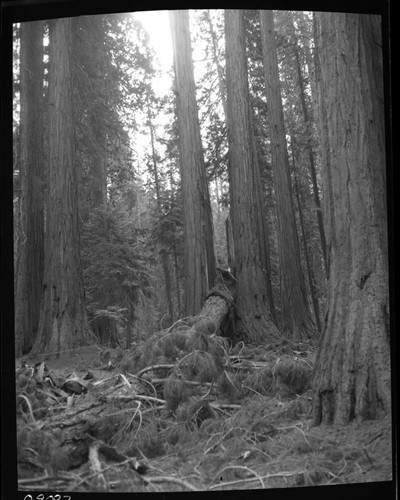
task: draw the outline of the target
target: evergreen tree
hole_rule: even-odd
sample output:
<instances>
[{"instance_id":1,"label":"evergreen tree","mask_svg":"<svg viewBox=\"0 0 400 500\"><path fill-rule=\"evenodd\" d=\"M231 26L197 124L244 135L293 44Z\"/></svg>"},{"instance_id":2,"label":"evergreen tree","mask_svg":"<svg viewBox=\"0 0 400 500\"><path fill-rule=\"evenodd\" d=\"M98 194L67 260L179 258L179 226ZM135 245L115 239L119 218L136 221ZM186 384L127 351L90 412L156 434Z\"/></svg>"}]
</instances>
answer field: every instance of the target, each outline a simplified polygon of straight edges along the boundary
<instances>
[{"instance_id":1,"label":"evergreen tree","mask_svg":"<svg viewBox=\"0 0 400 500\"><path fill-rule=\"evenodd\" d=\"M333 423L342 425L354 419L361 420L378 417L389 412L391 407L390 371L388 263L385 150L381 24L378 16L347 14L315 13L316 25L317 82L323 166L324 212L327 241L329 270L327 315L315 365L313 384L313 412L316 423Z\"/></svg>"},{"instance_id":2,"label":"evergreen tree","mask_svg":"<svg viewBox=\"0 0 400 500\"><path fill-rule=\"evenodd\" d=\"M44 251L44 194L43 165L44 161L42 120L43 116L43 79L44 75L43 58L43 22L35 21L20 24L21 45L20 64L21 69L20 84L20 129L19 146L21 154L19 161L20 199L19 209L20 217L18 231L19 235L17 253L15 307L15 336L16 356L28 353L33 344L39 327L40 304L42 288Z\"/></svg>"},{"instance_id":3,"label":"evergreen tree","mask_svg":"<svg viewBox=\"0 0 400 500\"><path fill-rule=\"evenodd\" d=\"M213 227L208 187L205 171L197 109L189 27L188 11L173 11L170 15L174 52L175 76L177 100L177 110L179 134L181 179L183 199L183 205L185 249L185 315L196 315L200 310L204 299L209 290L213 286L216 275L216 261L214 251Z\"/></svg>"},{"instance_id":4,"label":"evergreen tree","mask_svg":"<svg viewBox=\"0 0 400 500\"><path fill-rule=\"evenodd\" d=\"M108 204L93 209L84 228L82 238L82 258L84 269L84 279L86 295L86 301L91 321L92 328L101 343L115 346L119 344L117 325L125 328L127 332L131 331L136 315L136 308L142 296L149 297L151 289L151 277L145 261L144 240L140 231L136 230L130 218L129 212L123 205L123 200L115 207Z\"/></svg>"},{"instance_id":5,"label":"evergreen tree","mask_svg":"<svg viewBox=\"0 0 400 500\"><path fill-rule=\"evenodd\" d=\"M262 215L260 201L260 174L252 126L252 118L250 110L245 49L245 37L243 13L237 10L225 10L227 90L228 128L229 150L230 209L234 249L234 274L236 278L238 329L245 333L252 342L260 343L279 339L279 332L272 318L269 298L270 292L268 281L265 226L261 222Z\"/></svg>"},{"instance_id":6,"label":"evergreen tree","mask_svg":"<svg viewBox=\"0 0 400 500\"><path fill-rule=\"evenodd\" d=\"M47 246L45 258L42 302L38 334L32 350L33 354L48 352L59 352L88 342L90 332L85 308L80 249L77 179L77 169L75 155L72 80L71 64L72 36L71 18L51 20L49 36L50 54L49 83L49 177L47 208Z\"/></svg>"},{"instance_id":7,"label":"evergreen tree","mask_svg":"<svg viewBox=\"0 0 400 500\"><path fill-rule=\"evenodd\" d=\"M280 260L280 286L282 310L282 332L285 337L299 339L313 337L317 334L309 309L304 279L301 266L299 245L292 197L283 112L281 99L277 56L274 35L274 24L272 11L260 11L266 87L269 113L271 142L277 197L278 227L279 254Z\"/></svg>"}]
</instances>

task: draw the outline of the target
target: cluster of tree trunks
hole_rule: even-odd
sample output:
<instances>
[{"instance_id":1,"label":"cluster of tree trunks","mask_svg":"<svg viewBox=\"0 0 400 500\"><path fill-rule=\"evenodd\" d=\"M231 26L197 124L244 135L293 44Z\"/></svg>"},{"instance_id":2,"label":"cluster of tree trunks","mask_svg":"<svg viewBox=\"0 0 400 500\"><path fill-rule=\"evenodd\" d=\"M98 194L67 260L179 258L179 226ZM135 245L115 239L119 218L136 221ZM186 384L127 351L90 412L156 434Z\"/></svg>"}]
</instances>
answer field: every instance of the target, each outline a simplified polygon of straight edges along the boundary
<instances>
[{"instance_id":1,"label":"cluster of tree trunks","mask_svg":"<svg viewBox=\"0 0 400 500\"><path fill-rule=\"evenodd\" d=\"M267 235L264 215L260 202L261 189L260 174L250 111L243 12L238 10L225 10L227 92L229 160L230 208L234 253L234 265L233 272L237 281L236 286L237 328L246 332L250 341L262 343L279 339L280 335L271 312L272 293L268 265Z\"/></svg>"},{"instance_id":2,"label":"cluster of tree trunks","mask_svg":"<svg viewBox=\"0 0 400 500\"><path fill-rule=\"evenodd\" d=\"M185 241L185 315L195 315L200 311L203 301L209 290L213 285L216 277L216 259L214 251L214 235L211 208L202 147L195 90L194 74L189 26L189 14L187 10L177 10L170 13L171 29L174 53L175 83L179 136L180 166L183 202L183 222Z\"/></svg>"},{"instance_id":3,"label":"cluster of tree trunks","mask_svg":"<svg viewBox=\"0 0 400 500\"><path fill-rule=\"evenodd\" d=\"M316 84L314 91L317 101L322 163L324 231L318 215L323 257L329 272L327 311L316 363L314 381L314 417L316 422L343 423L353 419L375 417L390 410L390 368L388 264L386 202L385 145L381 25L379 17L353 14L319 13L315 15ZM260 11L262 43L277 205L282 322L278 330L271 287L267 224L263 206L260 175L249 100L248 78L243 10L225 10L226 60L226 89L218 69L227 122L229 152L230 220L228 235L229 258L235 280L227 285L223 281L218 284L209 193L204 163L196 100L188 11L174 11L171 15L174 55L185 243L185 313L197 322L208 320L209 330L220 331L228 335L233 313L238 332L245 332L249 341L263 343L279 340L282 335L291 338L314 338L317 333L309 308L301 265L292 194L272 11ZM40 118L43 93L43 27L39 22L21 26L21 215L19 231L20 243L16 285L16 343L17 355L32 349L32 354L65 350L89 341L90 333L86 311L80 257L77 166L75 158L72 67L72 39L71 18L49 21L49 46L48 127L49 167L45 177L41 169L43 158ZM105 167L97 156L93 161L99 165L99 184L96 188L95 204L104 202L106 182ZM320 214L313 156L311 148L309 153L316 209ZM46 212L44 217L43 178L47 187ZM161 261L167 282L167 264L162 254ZM104 131L98 129L98 143L104 142ZM305 123L309 121L306 106L302 100ZM46 246L44 242L44 219L46 223ZM154 170L157 177L157 163L154 155Z\"/></svg>"},{"instance_id":4,"label":"cluster of tree trunks","mask_svg":"<svg viewBox=\"0 0 400 500\"><path fill-rule=\"evenodd\" d=\"M260 15L263 55L267 98L270 121L270 134L272 159L274 170L277 198L278 230L278 240L280 264L280 290L282 309L282 315L281 334L287 338L300 339L315 338L318 333L309 309L307 294L301 264L299 246L290 178L290 172L280 87L278 63L274 30L273 11L261 10Z\"/></svg>"}]
</instances>

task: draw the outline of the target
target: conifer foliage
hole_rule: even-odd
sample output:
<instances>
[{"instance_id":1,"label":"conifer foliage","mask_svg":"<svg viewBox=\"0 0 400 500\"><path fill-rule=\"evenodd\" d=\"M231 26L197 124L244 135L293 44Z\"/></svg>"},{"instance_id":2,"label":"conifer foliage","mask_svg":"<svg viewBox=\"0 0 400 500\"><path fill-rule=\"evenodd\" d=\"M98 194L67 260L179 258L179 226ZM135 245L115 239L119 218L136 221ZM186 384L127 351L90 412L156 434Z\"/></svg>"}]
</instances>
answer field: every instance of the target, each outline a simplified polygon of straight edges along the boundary
<instances>
[{"instance_id":1,"label":"conifer foliage","mask_svg":"<svg viewBox=\"0 0 400 500\"><path fill-rule=\"evenodd\" d=\"M194 423L197 429L217 415L210 405L214 384L236 406L248 392L270 397L283 387L287 397L313 389L313 416L317 423L341 423L384 415L390 410L390 328L389 305L383 73L381 24L378 17L325 13L314 16L306 11L205 10L170 12L171 62L169 70L159 63L148 34L134 14L85 15L14 26L13 135L15 298L15 354L39 356L75 351L93 343L128 349L122 368L151 386L153 400L162 395L169 415ZM259 346L285 356L264 367L252 361ZM315 368L300 359L302 347L317 353ZM166 378L142 378L145 373L159 370ZM209 391L197 401L198 389L206 383ZM171 432L168 447L182 438ZM234 368L236 352L241 366ZM247 374L250 365L258 372Z\"/></svg>"},{"instance_id":2,"label":"conifer foliage","mask_svg":"<svg viewBox=\"0 0 400 500\"><path fill-rule=\"evenodd\" d=\"M107 205L94 209L83 229L82 236L82 258L84 269L84 279L86 295L86 302L91 318L93 328L97 331L101 341L105 341L104 334L111 335L110 331L106 332L104 329L113 331L112 327L102 329L101 325L107 325L117 324L121 326L130 325L134 322L136 307L142 295L149 297L151 289L151 277L147 269L143 238L140 233L131 222L127 213L119 206ZM113 338L114 344L117 339Z\"/></svg>"}]
</instances>

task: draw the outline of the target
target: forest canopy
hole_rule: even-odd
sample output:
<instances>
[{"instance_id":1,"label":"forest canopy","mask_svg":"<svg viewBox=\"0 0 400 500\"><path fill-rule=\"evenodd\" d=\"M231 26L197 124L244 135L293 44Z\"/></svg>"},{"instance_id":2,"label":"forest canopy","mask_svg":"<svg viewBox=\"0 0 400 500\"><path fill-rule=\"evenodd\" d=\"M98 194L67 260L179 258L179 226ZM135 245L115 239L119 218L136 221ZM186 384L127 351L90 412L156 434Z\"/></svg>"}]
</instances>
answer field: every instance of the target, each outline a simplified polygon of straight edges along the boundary
<instances>
[{"instance_id":1,"label":"forest canopy","mask_svg":"<svg viewBox=\"0 0 400 500\"><path fill-rule=\"evenodd\" d=\"M12 107L15 358L60 357L93 345L126 352L122 364L128 374L134 359L136 377L152 365L171 371L163 390L167 409L179 415L179 404L190 399L183 378L191 388L207 383L210 396L214 384L236 404L251 384L255 393L269 397L281 379L295 386L285 387L284 397L311 390L310 414L315 424L339 424L385 417L391 413L389 258L388 243L390 192L388 188L390 130L385 112L389 108L384 84L387 38L382 37L382 16L370 14L277 10L195 9L166 11L87 15L13 23ZM311 366L302 371L285 359L252 378L230 378L227 366L242 348L282 350L294 354L306 345L316 353Z\"/></svg>"}]
</instances>

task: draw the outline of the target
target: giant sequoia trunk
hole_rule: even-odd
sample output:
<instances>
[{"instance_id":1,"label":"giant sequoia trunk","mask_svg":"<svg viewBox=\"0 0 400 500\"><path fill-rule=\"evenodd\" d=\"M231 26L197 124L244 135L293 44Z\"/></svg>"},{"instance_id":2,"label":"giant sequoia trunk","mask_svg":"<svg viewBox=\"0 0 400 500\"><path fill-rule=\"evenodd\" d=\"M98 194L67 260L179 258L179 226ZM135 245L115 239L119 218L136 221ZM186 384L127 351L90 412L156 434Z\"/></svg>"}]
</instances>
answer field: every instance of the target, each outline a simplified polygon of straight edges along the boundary
<instances>
[{"instance_id":1,"label":"giant sequoia trunk","mask_svg":"<svg viewBox=\"0 0 400 500\"><path fill-rule=\"evenodd\" d=\"M316 423L322 422L343 424L353 419L375 418L391 409L390 372L388 271L383 90L380 20L378 16L318 13L316 17L316 39L319 101L323 167L324 211L330 265L326 321L316 362L313 384L314 390L313 412Z\"/></svg>"},{"instance_id":2,"label":"giant sequoia trunk","mask_svg":"<svg viewBox=\"0 0 400 500\"><path fill-rule=\"evenodd\" d=\"M270 127L271 149L277 197L278 229L279 260L280 266L280 287L282 310L282 324L281 329L284 336L295 339L314 338L318 333L316 329L310 312L300 257L300 253L291 188L283 111L281 98L277 55L274 34L274 23L272 11L260 10L263 55Z\"/></svg>"},{"instance_id":3,"label":"giant sequoia trunk","mask_svg":"<svg viewBox=\"0 0 400 500\"><path fill-rule=\"evenodd\" d=\"M43 22L33 22L21 23L20 31L21 35L21 144L21 176L20 232L16 276L15 313L15 347L17 356L27 353L31 348L37 334L39 323L41 294L43 274L44 242L43 165L44 160L43 147L42 117L43 105Z\"/></svg>"},{"instance_id":4,"label":"giant sequoia trunk","mask_svg":"<svg viewBox=\"0 0 400 500\"><path fill-rule=\"evenodd\" d=\"M234 249L230 256L234 256L234 273L237 280L236 284L238 329L246 333L251 342L262 343L279 340L279 332L272 319L269 295L268 261L266 251L266 242L265 225L262 220L263 215L261 205L261 187L260 174L252 128L248 86L243 12L238 10L225 10L227 93L228 129L229 152L230 214Z\"/></svg>"},{"instance_id":5,"label":"giant sequoia trunk","mask_svg":"<svg viewBox=\"0 0 400 500\"><path fill-rule=\"evenodd\" d=\"M176 90L176 98L179 134L180 164L183 204L183 217L185 248L185 315L196 315L200 310L204 299L209 289L213 286L216 275L216 260L214 252L213 225L210 201L205 169L196 101L194 75L189 27L189 12L176 10L170 13L171 28L174 52L174 59Z\"/></svg>"},{"instance_id":6,"label":"giant sequoia trunk","mask_svg":"<svg viewBox=\"0 0 400 500\"><path fill-rule=\"evenodd\" d=\"M89 331L84 302L83 281L80 256L77 178L74 151L74 129L72 103L71 58L70 52L72 44L71 19L58 19L50 22L49 39L50 52L49 57L49 190L47 217L47 226L48 230L42 301L38 336L31 353L57 352L79 346L89 339Z\"/></svg>"}]
</instances>

